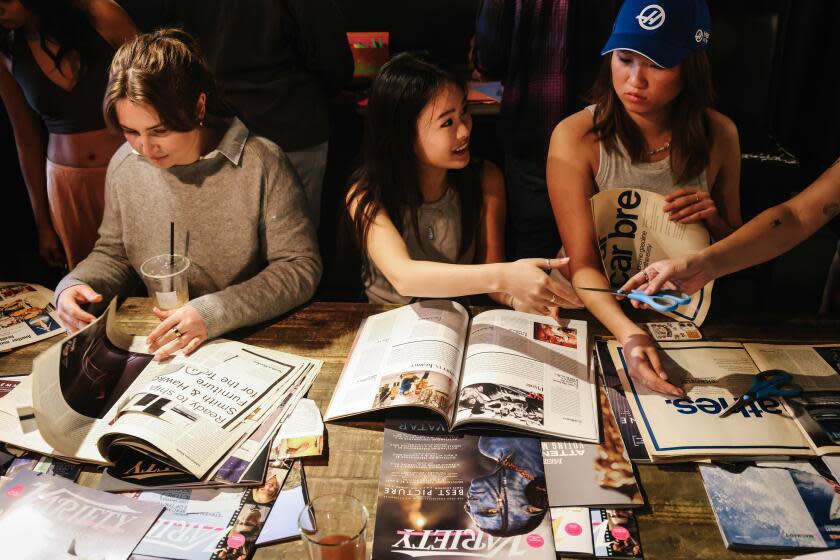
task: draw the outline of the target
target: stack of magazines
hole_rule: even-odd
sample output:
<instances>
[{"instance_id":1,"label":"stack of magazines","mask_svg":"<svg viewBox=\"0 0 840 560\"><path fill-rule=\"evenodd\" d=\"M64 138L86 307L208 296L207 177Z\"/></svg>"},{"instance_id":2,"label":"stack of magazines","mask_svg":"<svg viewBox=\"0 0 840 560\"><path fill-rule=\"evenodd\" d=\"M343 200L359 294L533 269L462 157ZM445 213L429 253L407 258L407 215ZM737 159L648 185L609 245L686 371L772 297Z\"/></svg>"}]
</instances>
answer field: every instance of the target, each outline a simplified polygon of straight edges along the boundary
<instances>
[{"instance_id":1,"label":"stack of magazines","mask_svg":"<svg viewBox=\"0 0 840 560\"><path fill-rule=\"evenodd\" d=\"M135 558L168 558L188 560L248 556L259 546L298 535L288 530L289 515L300 510L306 498L302 470L295 458L322 453L323 425L316 404L303 398L320 370L322 362L237 342L220 340L208 343L189 356L177 355L165 362L154 362L140 341L116 328L113 301L107 312L89 326L37 356L30 376L3 379L0 395L0 440L6 444L0 460L5 466L3 499L0 503L0 536L10 538L22 523L51 538L21 543L22 558L71 557L126 558L133 549ZM272 519L272 506L279 498L284 505ZM106 542L99 537L104 529L114 538Z\"/></svg>"}]
</instances>

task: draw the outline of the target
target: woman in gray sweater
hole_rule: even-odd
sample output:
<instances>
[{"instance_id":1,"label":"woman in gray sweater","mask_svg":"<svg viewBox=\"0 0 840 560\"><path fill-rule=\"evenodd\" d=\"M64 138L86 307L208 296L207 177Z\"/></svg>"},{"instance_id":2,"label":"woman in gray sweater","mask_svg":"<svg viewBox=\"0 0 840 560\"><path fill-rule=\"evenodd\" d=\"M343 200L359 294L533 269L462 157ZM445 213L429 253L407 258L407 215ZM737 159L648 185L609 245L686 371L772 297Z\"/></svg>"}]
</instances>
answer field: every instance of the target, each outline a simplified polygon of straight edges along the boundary
<instances>
[{"instance_id":1,"label":"woman in gray sweater","mask_svg":"<svg viewBox=\"0 0 840 560\"><path fill-rule=\"evenodd\" d=\"M107 170L105 213L94 250L56 287L58 315L72 333L95 319L79 305L104 300L129 290L137 282L140 266L147 258L169 252L170 222L176 224L175 253L184 254L189 235L189 293L192 298L185 306L171 310L153 310L161 322L147 339L158 360L182 348L188 354L205 341L233 329L270 319L310 299L316 287L322 270L315 234L300 184L282 151L271 141L252 135L220 99L216 84L192 37L180 30L164 30L141 35L118 50L113 60L103 108L107 124L123 133L127 141L114 155Z\"/></svg>"}]
</instances>

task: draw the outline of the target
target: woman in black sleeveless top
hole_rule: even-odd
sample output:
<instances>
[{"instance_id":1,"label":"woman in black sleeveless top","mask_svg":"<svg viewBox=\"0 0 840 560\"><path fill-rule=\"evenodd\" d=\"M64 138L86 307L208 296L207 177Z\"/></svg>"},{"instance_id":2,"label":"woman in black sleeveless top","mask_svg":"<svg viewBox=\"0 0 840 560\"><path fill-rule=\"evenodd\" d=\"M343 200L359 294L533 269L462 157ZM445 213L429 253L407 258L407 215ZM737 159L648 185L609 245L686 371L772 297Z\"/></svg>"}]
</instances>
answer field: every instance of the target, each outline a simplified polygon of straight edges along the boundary
<instances>
[{"instance_id":1,"label":"woman in black sleeveless top","mask_svg":"<svg viewBox=\"0 0 840 560\"><path fill-rule=\"evenodd\" d=\"M12 123L22 170L36 219L40 253L51 266L66 264L71 268L86 256L95 243L104 205L104 181L107 165L113 153L123 142L122 137L106 130L101 109L110 61L116 48L136 34L136 28L125 12L112 0L7 0L0 4L0 93Z\"/></svg>"}]
</instances>

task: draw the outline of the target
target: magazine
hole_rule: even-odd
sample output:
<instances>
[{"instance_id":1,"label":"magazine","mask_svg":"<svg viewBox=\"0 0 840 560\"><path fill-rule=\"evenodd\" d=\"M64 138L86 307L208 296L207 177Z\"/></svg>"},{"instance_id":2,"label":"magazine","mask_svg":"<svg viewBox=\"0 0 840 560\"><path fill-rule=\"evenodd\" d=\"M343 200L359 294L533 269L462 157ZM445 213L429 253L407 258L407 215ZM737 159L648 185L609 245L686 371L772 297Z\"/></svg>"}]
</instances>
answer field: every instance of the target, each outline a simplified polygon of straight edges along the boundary
<instances>
[{"instance_id":1,"label":"magazine","mask_svg":"<svg viewBox=\"0 0 840 560\"><path fill-rule=\"evenodd\" d=\"M644 503L632 466L624 448L621 437L605 396L601 391L600 398L603 433L602 443L598 444L553 439L541 441L542 453L545 470L549 504L553 507L584 506L615 507L638 507Z\"/></svg>"},{"instance_id":2,"label":"magazine","mask_svg":"<svg viewBox=\"0 0 840 560\"><path fill-rule=\"evenodd\" d=\"M64 333L64 329L60 323L55 309L52 304L53 292L39 285L33 284L0 282L0 352L36 342L54 336Z\"/></svg>"},{"instance_id":3,"label":"magazine","mask_svg":"<svg viewBox=\"0 0 840 560\"><path fill-rule=\"evenodd\" d=\"M132 351L134 339L115 327L115 304L113 300L107 312L84 329L48 349L35 359L32 374L0 402L0 440L40 453L109 466L129 448L200 479L241 446L276 409L280 401L301 377L312 376L320 369L320 362L236 342L220 340L207 343L189 356L178 355L165 362L154 362L150 354Z\"/></svg>"},{"instance_id":4,"label":"magazine","mask_svg":"<svg viewBox=\"0 0 840 560\"><path fill-rule=\"evenodd\" d=\"M643 558L638 530L634 514L632 510L578 507L552 507L550 511L556 553L561 557L610 558Z\"/></svg>"},{"instance_id":5,"label":"magazine","mask_svg":"<svg viewBox=\"0 0 840 560\"><path fill-rule=\"evenodd\" d=\"M806 463L789 462L787 468L761 468L749 465L745 468L731 469L710 465L700 465L700 470L706 490L723 538L727 548L790 548L794 549L811 548L819 549L840 547L840 496L837 483L822 477Z\"/></svg>"},{"instance_id":6,"label":"magazine","mask_svg":"<svg viewBox=\"0 0 840 560\"><path fill-rule=\"evenodd\" d=\"M609 403L611 412L620 432L625 449L631 462L644 464L651 462L638 426L625 394L620 378L610 356L608 341L600 340L594 343L594 352L597 357L603 383L604 392Z\"/></svg>"},{"instance_id":7,"label":"magazine","mask_svg":"<svg viewBox=\"0 0 840 560\"><path fill-rule=\"evenodd\" d=\"M668 221L668 215L661 210L667 203L662 195L646 190L629 188L625 189L608 189L593 196L591 202L597 242L606 274L612 288L618 289L631 277L652 263L661 260L698 252L711 244L711 237L705 226L700 223L684 224ZM664 314L678 321L690 321L699 326L704 322L710 306L713 281L691 296L691 302Z\"/></svg>"},{"instance_id":8,"label":"magazine","mask_svg":"<svg viewBox=\"0 0 840 560\"><path fill-rule=\"evenodd\" d=\"M265 546L284 541L300 538L300 530L298 526L298 517L305 506L309 503L304 471L300 461L295 461L286 478L281 490L255 543L257 547Z\"/></svg>"},{"instance_id":9,"label":"magazine","mask_svg":"<svg viewBox=\"0 0 840 560\"><path fill-rule=\"evenodd\" d=\"M726 418L721 418L720 413L733 404L750 386L759 370L758 363L767 366L760 357L768 352L767 346L724 342L682 343L660 343L660 358L673 383L683 388L688 395L684 398L666 397L649 389L628 376L622 350L618 343L609 341L610 359L619 375L634 417L642 421L638 426L648 452L654 461L678 458L728 456L771 456L775 455L806 456L830 452L833 447L821 447L807 436L798 419L786 413L782 399L772 398L763 399ZM794 382L804 387L803 399L807 399L808 390L840 391L840 375L830 367L822 368L812 366L806 371L792 371ZM799 350L820 356L813 347L799 346Z\"/></svg>"},{"instance_id":10,"label":"magazine","mask_svg":"<svg viewBox=\"0 0 840 560\"><path fill-rule=\"evenodd\" d=\"M494 310L480 313L470 321L467 311L457 302L446 300L427 300L368 317L361 326L326 413L325 421L397 407L414 406L429 409L440 415L451 429L492 424L509 429L593 442L598 441L598 420L595 385L588 364L587 326L584 321L562 320L558 323L548 317L507 310Z\"/></svg>"},{"instance_id":11,"label":"magazine","mask_svg":"<svg viewBox=\"0 0 840 560\"><path fill-rule=\"evenodd\" d=\"M159 505L140 503L125 497L117 496L80 486L60 477L23 472L7 483L0 494L0 539L8 545L16 560L41 560L45 558L95 558L105 560L125 560L164 509Z\"/></svg>"},{"instance_id":12,"label":"magazine","mask_svg":"<svg viewBox=\"0 0 840 560\"><path fill-rule=\"evenodd\" d=\"M438 421L386 420L373 545L373 558L380 560L401 560L407 557L454 560L489 558L527 558L531 560L555 560L539 440L534 438L487 435L479 436L448 432L445 423Z\"/></svg>"}]
</instances>

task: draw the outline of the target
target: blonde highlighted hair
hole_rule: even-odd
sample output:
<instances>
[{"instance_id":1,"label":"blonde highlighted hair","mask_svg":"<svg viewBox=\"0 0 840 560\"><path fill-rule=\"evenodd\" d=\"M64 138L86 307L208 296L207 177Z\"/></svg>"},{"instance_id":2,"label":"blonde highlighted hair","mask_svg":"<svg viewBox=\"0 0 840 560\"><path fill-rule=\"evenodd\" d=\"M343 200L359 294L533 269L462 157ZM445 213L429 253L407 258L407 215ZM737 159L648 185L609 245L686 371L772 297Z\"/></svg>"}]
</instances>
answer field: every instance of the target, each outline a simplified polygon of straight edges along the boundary
<instances>
[{"instance_id":1,"label":"blonde highlighted hair","mask_svg":"<svg viewBox=\"0 0 840 560\"><path fill-rule=\"evenodd\" d=\"M113 57L103 104L104 118L109 127L119 131L120 125L116 113L116 102L126 99L132 102L148 104L156 110L164 127L176 131L191 131L202 124L198 109L198 99L203 92L206 96L206 112L218 116L231 116L233 112L228 104L223 100L217 83L203 56L196 40L183 30L171 28L139 35L119 48Z\"/></svg>"}]
</instances>

